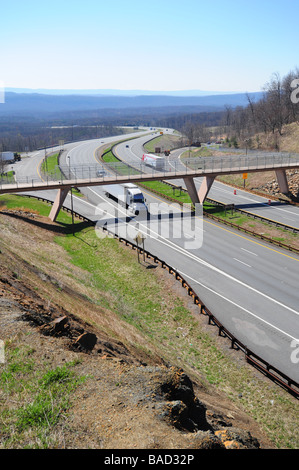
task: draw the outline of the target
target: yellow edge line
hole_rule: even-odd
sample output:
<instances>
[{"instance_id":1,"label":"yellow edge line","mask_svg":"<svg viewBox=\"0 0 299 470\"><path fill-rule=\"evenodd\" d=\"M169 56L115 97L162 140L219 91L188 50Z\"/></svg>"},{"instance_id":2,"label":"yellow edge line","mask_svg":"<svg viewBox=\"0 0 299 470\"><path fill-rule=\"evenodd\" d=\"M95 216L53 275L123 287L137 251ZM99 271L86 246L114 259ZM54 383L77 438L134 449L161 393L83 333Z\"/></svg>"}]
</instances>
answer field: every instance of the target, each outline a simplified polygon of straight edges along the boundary
<instances>
[{"instance_id":1,"label":"yellow edge line","mask_svg":"<svg viewBox=\"0 0 299 470\"><path fill-rule=\"evenodd\" d=\"M99 163L99 160L97 160L96 155L97 150L101 147L101 145L97 147L94 151L93 155L96 162Z\"/></svg>"},{"instance_id":2,"label":"yellow edge line","mask_svg":"<svg viewBox=\"0 0 299 470\"><path fill-rule=\"evenodd\" d=\"M235 233L223 227L219 227L219 226L209 221L204 221L207 223L216 227L220 228L220 229L232 234L236 236L246 240L257 245L262 247L279 254L299 262L299 259L278 251L270 247L264 245L251 239L241 235L237 233Z\"/></svg>"},{"instance_id":3,"label":"yellow edge line","mask_svg":"<svg viewBox=\"0 0 299 470\"><path fill-rule=\"evenodd\" d=\"M264 245L239 234L231 231L225 228L206 220L205 222L229 233L236 236L255 244L262 247L267 249L284 256L296 261L299 262L299 259L293 257L284 253L282 253L270 247ZM145 193L154 198L163 202L165 202L160 198L144 191Z\"/></svg>"},{"instance_id":4,"label":"yellow edge line","mask_svg":"<svg viewBox=\"0 0 299 470\"><path fill-rule=\"evenodd\" d=\"M233 235L248 241L262 247L284 256L296 261L299 262L299 259L278 251L270 247L264 245L239 234L231 231L225 228L215 224L209 221L205 220L205 223L209 224L217 228L225 231ZM157 196L147 192L143 190L144 193L160 201L164 202L164 200Z\"/></svg>"},{"instance_id":5,"label":"yellow edge line","mask_svg":"<svg viewBox=\"0 0 299 470\"><path fill-rule=\"evenodd\" d=\"M266 246L248 238L241 235L237 233L235 233L225 228L208 221L204 221L207 223L227 232L231 234L246 240L257 245L267 249L284 256L296 261L299 262L299 259L293 257L284 253L282 253L270 247ZM163 202L165 202L160 198L152 195L152 193L148 193L144 190L145 193L154 198ZM39 172L39 167L40 167L43 160L38 164L37 171L38 173L40 178L44 181ZM94 151L94 157L98 164L98 161L95 155L96 151L102 146L98 146Z\"/></svg>"},{"instance_id":6,"label":"yellow edge line","mask_svg":"<svg viewBox=\"0 0 299 470\"><path fill-rule=\"evenodd\" d=\"M37 171L38 175L43 182L45 182L45 181L42 177L39 170L43 161L45 160L43 158L39 163L37 167Z\"/></svg>"}]
</instances>

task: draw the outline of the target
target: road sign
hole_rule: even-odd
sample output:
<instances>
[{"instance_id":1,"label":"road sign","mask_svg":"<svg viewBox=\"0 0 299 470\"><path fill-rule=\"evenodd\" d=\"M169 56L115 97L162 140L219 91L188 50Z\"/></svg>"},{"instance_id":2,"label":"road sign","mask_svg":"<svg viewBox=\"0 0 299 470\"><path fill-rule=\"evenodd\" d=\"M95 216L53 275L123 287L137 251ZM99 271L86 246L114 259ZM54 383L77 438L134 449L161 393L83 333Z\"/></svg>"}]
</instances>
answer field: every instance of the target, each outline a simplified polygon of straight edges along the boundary
<instances>
[{"instance_id":1,"label":"road sign","mask_svg":"<svg viewBox=\"0 0 299 470\"><path fill-rule=\"evenodd\" d=\"M146 238L142 233L138 232L138 233L134 239L134 240L137 244L137 249L138 261L139 263L139 245L142 244L143 246L143 258L145 262L144 242L144 241Z\"/></svg>"},{"instance_id":2,"label":"road sign","mask_svg":"<svg viewBox=\"0 0 299 470\"><path fill-rule=\"evenodd\" d=\"M144 242L145 238L146 238L142 233L138 232L138 233L134 239L138 245Z\"/></svg>"},{"instance_id":3,"label":"road sign","mask_svg":"<svg viewBox=\"0 0 299 470\"><path fill-rule=\"evenodd\" d=\"M248 173L243 173L243 178L244 180L247 179L248 175Z\"/></svg>"}]
</instances>

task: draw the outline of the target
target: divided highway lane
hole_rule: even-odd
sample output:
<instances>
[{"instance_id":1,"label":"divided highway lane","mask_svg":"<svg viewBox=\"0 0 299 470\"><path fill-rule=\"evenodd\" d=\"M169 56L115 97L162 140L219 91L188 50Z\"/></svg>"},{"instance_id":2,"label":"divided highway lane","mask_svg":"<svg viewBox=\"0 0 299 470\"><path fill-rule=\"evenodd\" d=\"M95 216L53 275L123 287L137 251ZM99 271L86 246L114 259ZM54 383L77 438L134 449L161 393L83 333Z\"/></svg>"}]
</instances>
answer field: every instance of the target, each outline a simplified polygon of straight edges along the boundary
<instances>
[{"instance_id":1,"label":"divided highway lane","mask_svg":"<svg viewBox=\"0 0 299 470\"><path fill-rule=\"evenodd\" d=\"M95 157L95 152L101 145L113 143L127 138L136 137L136 135L143 135L149 131L147 129L140 131L121 135L83 141L68 143L64 144L64 150L61 163L64 165L72 165L72 152L76 150L76 165L94 165L98 162ZM16 181L21 181L28 177L30 182L31 178L35 181L41 181L42 179L40 172L40 167L41 163L45 157L45 149L33 151L27 155L23 155L21 161L8 166L15 172L15 177ZM54 146L47 150L47 154L58 152L61 147L59 146Z\"/></svg>"},{"instance_id":2,"label":"divided highway lane","mask_svg":"<svg viewBox=\"0 0 299 470\"><path fill-rule=\"evenodd\" d=\"M275 359L276 365L280 370L287 371L298 382L298 367L291 363L290 357L292 340L299 336L298 310L299 300L297 290L299 272L298 257L289 255L278 249L274 250L265 244L248 238L237 233L207 221L204 226L209 225L208 234L204 236L204 243L194 268L194 258L190 263L190 256L186 253L179 263L179 256L170 255L166 260L167 252L162 242L162 250L156 242L154 250L163 259L173 266L175 258L175 265L189 281L197 292L199 286L205 293L203 299L219 320L249 347L266 359L267 355L270 363L273 356L271 349L276 349ZM145 139L138 139L132 143L129 149L121 144L115 149L120 157L132 162L132 153L138 159ZM249 318L241 320L232 316L232 305ZM222 307L224 303L228 306L227 310ZM242 246L238 246L238 241L242 241ZM216 226L216 234L212 236ZM186 268L186 256L188 261Z\"/></svg>"},{"instance_id":3,"label":"divided highway lane","mask_svg":"<svg viewBox=\"0 0 299 470\"><path fill-rule=\"evenodd\" d=\"M193 233L190 227L190 218L185 218L184 231L186 238L162 235L170 222L164 219L160 226L147 226L145 220L139 215L137 230L146 233L145 248L179 270L207 306L220 321L248 347L297 382L299 382L298 364L291 361L292 341L299 337L299 314L298 310L299 300L298 286L299 270L299 257L285 252L279 249L273 249L265 244L206 220L203 221L203 246L194 250L186 247L186 242L192 240ZM125 219L115 220L114 203L104 197L101 187L84 188L89 201L74 196L74 210L102 225L105 221L100 212L96 214L96 206L106 201L111 211L107 222L115 222L115 229L125 229ZM73 149L71 155L72 165L80 164L83 147ZM144 190L148 203L162 201ZM84 158L91 162L95 161L93 152L90 147ZM70 207L70 196L65 203ZM131 143L136 146L137 140ZM45 191L40 194L45 197ZM53 199L57 193L53 192Z\"/></svg>"},{"instance_id":4,"label":"divided highway lane","mask_svg":"<svg viewBox=\"0 0 299 470\"><path fill-rule=\"evenodd\" d=\"M208 195L209 198L216 200L225 204L233 204L237 207L252 213L299 229L299 207L294 206L281 202L272 200L270 206L268 202L272 198L263 197L249 193L238 188L235 195L234 188L214 180L213 185ZM141 138L129 144L129 149L123 144L118 145L115 150L121 160L139 163L144 151L143 144L149 140L149 137ZM181 170L185 168L180 159L181 155L186 149L179 149L171 152L169 160L169 165L170 169L174 169ZM172 183L185 188L184 180L171 180ZM195 184L198 190L203 178L194 178Z\"/></svg>"},{"instance_id":5,"label":"divided highway lane","mask_svg":"<svg viewBox=\"0 0 299 470\"><path fill-rule=\"evenodd\" d=\"M194 234L188 225L189 219L187 214L183 229L187 238L163 235L172 222L167 218L159 225L154 221L150 226L141 215L131 221L128 239L133 241L134 233L141 232L146 235L145 248L178 270L186 279L217 318L241 341L256 353L299 383L298 365L291 361L292 343L299 335L299 296L298 291L299 257L287 254L281 250L272 249L265 244L256 241L208 221L203 223L203 245L195 250L186 248L186 243L191 241ZM102 225L107 221L110 229L120 230L121 234L128 233L128 226L126 222L126 212L121 208L118 220L114 220L116 203L105 198L100 188L92 188L94 203L73 197L74 210ZM105 202L111 210L104 218L99 208L96 214L96 205ZM157 202L157 198L146 193L148 203ZM138 225L134 232L133 227L138 221ZM66 203L70 206L70 197ZM174 226L175 233L179 227ZM179 207L176 212L180 214Z\"/></svg>"},{"instance_id":6,"label":"divided highway lane","mask_svg":"<svg viewBox=\"0 0 299 470\"><path fill-rule=\"evenodd\" d=\"M215 180L208 195L209 198L219 201L225 204L234 204L237 208L245 210L249 212L299 229L299 208L283 202L271 200L271 196L267 197L262 197L236 188L236 194L234 194L235 188L216 181ZM202 178L195 178L195 184L198 190L202 182ZM181 151L177 151L173 156L173 158L180 161ZM179 184L184 184L182 180ZM271 202L269 205L269 199Z\"/></svg>"}]
</instances>

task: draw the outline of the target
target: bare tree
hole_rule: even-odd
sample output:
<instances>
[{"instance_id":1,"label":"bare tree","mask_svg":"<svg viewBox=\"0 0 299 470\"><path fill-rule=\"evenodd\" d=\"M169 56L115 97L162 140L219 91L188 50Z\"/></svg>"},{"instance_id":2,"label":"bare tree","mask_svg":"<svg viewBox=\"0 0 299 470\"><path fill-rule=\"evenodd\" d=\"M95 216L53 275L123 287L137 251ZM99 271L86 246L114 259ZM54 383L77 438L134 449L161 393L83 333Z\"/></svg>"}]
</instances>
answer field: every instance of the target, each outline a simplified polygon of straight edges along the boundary
<instances>
[{"instance_id":1,"label":"bare tree","mask_svg":"<svg viewBox=\"0 0 299 470\"><path fill-rule=\"evenodd\" d=\"M283 79L283 86L285 93L285 104L287 111L288 109L289 117L288 115L290 123L291 122L298 121L299 119L299 103L294 102L291 97L294 90L293 86L292 84L294 80L299 79L299 70L298 68L294 71L292 71L287 74Z\"/></svg>"},{"instance_id":2,"label":"bare tree","mask_svg":"<svg viewBox=\"0 0 299 470\"><path fill-rule=\"evenodd\" d=\"M2 175L6 172L7 166L7 164L5 160L2 155L2 152L0 152L0 175Z\"/></svg>"},{"instance_id":3,"label":"bare tree","mask_svg":"<svg viewBox=\"0 0 299 470\"><path fill-rule=\"evenodd\" d=\"M284 125L290 123L290 112L288 104L290 96L291 95L287 96L287 93L283 85L282 79L280 77L278 73L274 73L270 81L265 85L266 97L266 103L265 101L267 119L272 132L275 133L276 129L279 133L279 135L282 135L282 130Z\"/></svg>"}]
</instances>

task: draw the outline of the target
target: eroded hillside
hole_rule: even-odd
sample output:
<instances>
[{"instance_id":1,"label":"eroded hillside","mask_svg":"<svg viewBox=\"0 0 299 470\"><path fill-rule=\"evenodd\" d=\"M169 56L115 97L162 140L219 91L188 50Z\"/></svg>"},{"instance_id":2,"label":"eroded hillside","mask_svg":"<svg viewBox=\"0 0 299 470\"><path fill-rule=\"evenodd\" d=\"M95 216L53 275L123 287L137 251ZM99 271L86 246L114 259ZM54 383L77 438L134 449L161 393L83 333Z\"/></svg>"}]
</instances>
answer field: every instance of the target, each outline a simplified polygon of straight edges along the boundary
<instances>
[{"instance_id":1,"label":"eroded hillside","mask_svg":"<svg viewBox=\"0 0 299 470\"><path fill-rule=\"evenodd\" d=\"M114 240L101 240L95 237L93 227L80 227L74 237L65 232L65 227L33 212L15 211L8 212L4 209L0 216L0 323L1 339L5 341L5 363L0 366L2 384L0 398L2 423L0 440L2 448L44 447L53 448L143 449L252 448L269 448L277 446L296 447L296 414L298 410L296 401L250 369L241 356L230 350L224 339L219 337L198 314L184 291L171 275L160 269L139 264L134 253ZM35 393L41 388L41 378L53 371L69 368L74 376L83 378L71 391L69 401L58 406L54 424L43 425L39 420L20 425L20 416L31 411L37 400ZM148 294L147 303L135 304L130 296L136 287L132 284L132 292L115 292L112 279L126 275L129 279L136 268L140 276L146 276L152 291L159 287L159 297L154 307ZM96 276L97 264L90 270L77 258L88 247L97 257L110 255L105 268L109 286L103 284L103 279ZM65 243L69 238L72 242L67 251ZM277 437L283 428L284 441ZM109 277L109 269L113 270L113 277ZM276 429L271 433L269 423ZM53 398L52 411L56 404Z\"/></svg>"}]
</instances>

